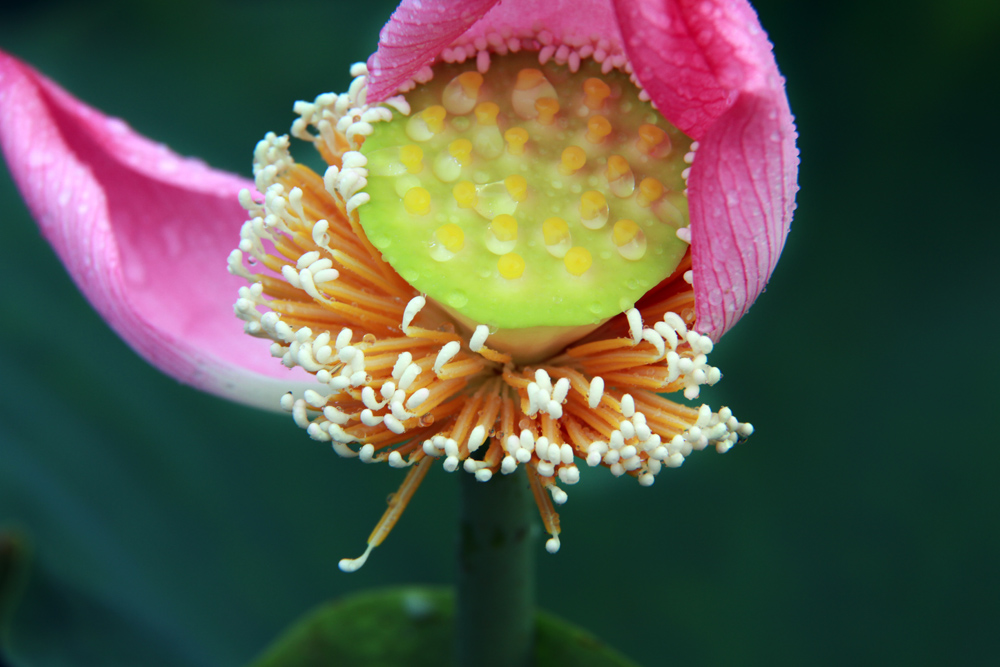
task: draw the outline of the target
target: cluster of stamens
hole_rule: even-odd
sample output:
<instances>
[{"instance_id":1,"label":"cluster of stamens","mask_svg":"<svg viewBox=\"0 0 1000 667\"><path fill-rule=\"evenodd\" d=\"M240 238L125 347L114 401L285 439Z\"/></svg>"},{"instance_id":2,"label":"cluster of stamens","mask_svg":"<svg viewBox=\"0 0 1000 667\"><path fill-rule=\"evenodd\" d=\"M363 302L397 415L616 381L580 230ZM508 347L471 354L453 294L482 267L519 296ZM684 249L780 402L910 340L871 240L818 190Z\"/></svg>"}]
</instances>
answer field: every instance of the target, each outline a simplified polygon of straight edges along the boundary
<instances>
[{"instance_id":1,"label":"cluster of stamens","mask_svg":"<svg viewBox=\"0 0 1000 667\"><path fill-rule=\"evenodd\" d=\"M516 168L502 178L465 178L468 161L547 157L543 128L555 126L564 115L583 120L576 132L592 145L603 145L616 126L600 111L612 96L612 86L592 76L585 79L578 100L561 109L554 87L539 70L520 66L506 115L528 116L523 124L501 128L499 104L481 100L482 72L449 73L443 88L433 90L442 102L412 114L410 100L396 97L377 107L366 104L366 66L358 64L349 92L298 104L293 134L314 143L330 167L322 177L290 159L287 137L268 136L256 147L254 171L261 198L244 191L240 199L249 214L228 269L248 281L234 307L248 334L271 340L271 354L290 368L298 366L315 375L318 385L297 398L288 393L281 404L314 440L328 442L339 455L410 470L359 559L341 561L342 570L356 570L390 531L434 459L449 471L465 470L481 481L525 467L547 532L549 552L559 550L559 518L553 507L567 501L565 488L580 480L579 460L651 485L663 467L678 467L691 452L712 445L722 453L753 431L724 408L690 407L659 396L680 390L690 400L722 377L707 361L713 341L694 331L694 300L684 218L662 219L654 204L682 191L682 176L637 178L638 164L651 165L679 141L654 123L637 123L630 156L563 149L549 163L554 178L586 174L587 184L603 178L603 192L565 182L577 214L534 216L531 241L516 204L539 200L540 183ZM448 297L435 299L408 272L432 274L461 258L470 234L469 218L449 219L456 210L479 216L477 231L493 261L488 279L500 285L526 279L541 257L550 257L568 280L593 273L595 255L627 264L680 245L679 258L614 317L546 359L524 364L489 343L497 322L455 320ZM404 210L412 227L443 206L445 221L428 226L423 241L408 247L405 229L380 227L380 218ZM463 138L440 137L448 119L465 118L477 131ZM395 248L402 255L429 255L427 268L394 263L386 256ZM448 203L441 206L420 176L448 185ZM609 246L598 251L577 244L589 232L602 232ZM641 221L615 214L626 207L654 212ZM383 127L407 140L379 143ZM384 173L383 190L371 186Z\"/></svg>"}]
</instances>

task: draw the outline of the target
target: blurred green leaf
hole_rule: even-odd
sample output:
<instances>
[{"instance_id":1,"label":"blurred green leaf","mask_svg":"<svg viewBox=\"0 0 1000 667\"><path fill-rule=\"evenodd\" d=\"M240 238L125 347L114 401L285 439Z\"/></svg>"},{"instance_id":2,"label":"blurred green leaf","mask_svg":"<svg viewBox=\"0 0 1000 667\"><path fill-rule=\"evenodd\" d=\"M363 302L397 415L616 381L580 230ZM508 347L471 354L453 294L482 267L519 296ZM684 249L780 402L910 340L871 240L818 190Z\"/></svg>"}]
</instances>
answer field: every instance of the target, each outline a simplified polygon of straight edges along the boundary
<instances>
[{"instance_id":1,"label":"blurred green leaf","mask_svg":"<svg viewBox=\"0 0 1000 667\"><path fill-rule=\"evenodd\" d=\"M357 667L446 667L454 664L454 598L450 589L406 587L364 593L324 605L294 624L288 632L276 641L251 667L318 667L330 665L351 665ZM629 667L633 664L587 632L549 614L537 612L536 667L571 665L575 667Z\"/></svg>"}]
</instances>

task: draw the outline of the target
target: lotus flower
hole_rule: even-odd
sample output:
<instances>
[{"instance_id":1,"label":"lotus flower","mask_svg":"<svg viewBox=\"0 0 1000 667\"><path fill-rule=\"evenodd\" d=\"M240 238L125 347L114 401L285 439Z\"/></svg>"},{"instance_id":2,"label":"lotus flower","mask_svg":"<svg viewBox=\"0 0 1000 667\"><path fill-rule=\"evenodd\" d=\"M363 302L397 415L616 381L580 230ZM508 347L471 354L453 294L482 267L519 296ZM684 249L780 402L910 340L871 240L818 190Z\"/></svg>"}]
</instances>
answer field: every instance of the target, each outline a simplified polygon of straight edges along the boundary
<instances>
[{"instance_id":1,"label":"lotus flower","mask_svg":"<svg viewBox=\"0 0 1000 667\"><path fill-rule=\"evenodd\" d=\"M391 529L433 460L443 459L446 470L463 469L483 481L525 466L554 552L560 547L557 505L579 478L578 460L651 484L662 468L679 466L691 451L712 444L721 452L752 431L726 408L690 407L659 396L681 390L689 400L722 375L706 361L714 343L746 313L773 272L789 228L796 189L795 129L770 45L751 7L744 0L490 1L404 1L381 33L379 49L366 64L356 63L349 92L297 103L293 136L313 143L330 166L322 176L292 161L287 137L269 135L256 147L253 183L176 155L76 100L32 68L0 52L0 141L10 169L36 220L86 297L121 336L148 361L185 383L251 405L286 409L315 440L331 442L338 454L410 469L361 559L341 561L342 570L355 570Z\"/></svg>"}]
</instances>

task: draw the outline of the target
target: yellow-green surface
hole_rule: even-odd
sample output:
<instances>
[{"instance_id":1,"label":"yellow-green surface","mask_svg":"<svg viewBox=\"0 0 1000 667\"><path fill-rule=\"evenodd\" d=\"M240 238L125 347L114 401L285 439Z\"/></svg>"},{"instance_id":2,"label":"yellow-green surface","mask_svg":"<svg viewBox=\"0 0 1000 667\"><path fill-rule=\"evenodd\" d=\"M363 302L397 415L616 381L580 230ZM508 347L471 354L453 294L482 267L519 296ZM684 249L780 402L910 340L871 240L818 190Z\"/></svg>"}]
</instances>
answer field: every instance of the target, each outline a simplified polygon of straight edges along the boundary
<instances>
[{"instance_id":1,"label":"yellow-green surface","mask_svg":"<svg viewBox=\"0 0 1000 667\"><path fill-rule=\"evenodd\" d=\"M369 159L367 192L372 199L357 210L369 239L403 278L420 290L475 322L498 328L587 325L599 322L630 308L645 293L673 271L688 248L675 234L677 228L687 225L687 204L682 173L691 141L636 96L638 92L625 75L615 71L603 76L597 63L587 62L575 75L567 67L550 65L540 69L557 93L561 111L551 126L518 116L512 104L518 73L525 68L539 68L536 54L523 53L494 59L477 100L498 104L497 125L480 126L475 113L446 116L442 131L425 140L408 137L407 124L427 107L441 104L442 90L459 73L475 70L475 62L437 67L433 81L405 95L413 111L409 117L397 112L391 122L377 122L361 150ZM554 216L565 220L572 238L570 246L586 248L592 258L592 266L580 276L570 274L561 258L549 252L542 232L543 221ZM634 220L646 238L646 249L639 260L623 257L613 239L614 224L621 219ZM494 137L514 127L523 127L530 136L523 155L511 155L501 140L499 155L479 148L483 136L500 126ZM492 218L499 213L513 215L518 224L516 244L500 253L487 248ZM634 192L619 197L611 192L605 172L611 155L623 155L634 173ZM581 219L581 195L592 190L603 193L610 209L608 221L599 229L588 229ZM449 145L465 137L476 147L459 177L440 177L435 161L450 160ZM639 126L652 123L666 132L671 146L668 154L648 156L637 147ZM607 81L612 94L596 112L585 105L584 82L592 76ZM457 253L443 252L435 231L447 224L457 225L464 232L464 245ZM562 151L571 145L583 148L587 156L585 165L570 176L560 172ZM405 172L399 159L399 147L417 144L423 151L423 167L417 175ZM511 280L499 274L498 258L504 252L515 252L525 260L524 274ZM408 212L403 197L414 186L428 190L432 204L426 214ZM465 180L477 185L479 206L462 209L452 194L456 183ZM656 178L665 188L665 193L649 206L639 204L639 183L646 177ZM587 139L588 120L599 113L609 120L613 132L596 145ZM522 175L527 183L527 197L518 203L508 192L503 181L511 175Z\"/></svg>"}]
</instances>

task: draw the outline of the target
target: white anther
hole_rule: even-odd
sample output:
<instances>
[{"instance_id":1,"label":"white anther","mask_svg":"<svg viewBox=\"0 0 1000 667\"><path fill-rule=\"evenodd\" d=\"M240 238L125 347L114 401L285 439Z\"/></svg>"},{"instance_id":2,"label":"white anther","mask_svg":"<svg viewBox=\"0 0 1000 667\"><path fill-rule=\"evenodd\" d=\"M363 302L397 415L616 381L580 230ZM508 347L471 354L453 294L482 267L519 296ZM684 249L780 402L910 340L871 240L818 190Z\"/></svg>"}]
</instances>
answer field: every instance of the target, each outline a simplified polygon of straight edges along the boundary
<instances>
[{"instance_id":1,"label":"white anther","mask_svg":"<svg viewBox=\"0 0 1000 667\"><path fill-rule=\"evenodd\" d=\"M366 407L372 410L377 410L385 406L385 402L379 402L377 399L373 388L369 386L365 386L362 391L362 401Z\"/></svg>"},{"instance_id":2,"label":"white anther","mask_svg":"<svg viewBox=\"0 0 1000 667\"><path fill-rule=\"evenodd\" d=\"M391 414L386 414L383 419L383 422L388 429L394 433L401 434L406 431L404 424L397 418Z\"/></svg>"},{"instance_id":3,"label":"white anther","mask_svg":"<svg viewBox=\"0 0 1000 667\"><path fill-rule=\"evenodd\" d=\"M350 344L353 333L352 333L351 329L343 328L340 332L337 337L335 346L338 351L339 352Z\"/></svg>"},{"instance_id":4,"label":"white anther","mask_svg":"<svg viewBox=\"0 0 1000 667\"><path fill-rule=\"evenodd\" d=\"M564 490L553 484L549 488L552 499L555 504L560 505L564 504L568 501L568 496Z\"/></svg>"},{"instance_id":5,"label":"white anther","mask_svg":"<svg viewBox=\"0 0 1000 667\"><path fill-rule=\"evenodd\" d=\"M515 455L516 460L521 463L528 463L532 458L532 454L530 451L523 449L519 449Z\"/></svg>"},{"instance_id":6,"label":"white anther","mask_svg":"<svg viewBox=\"0 0 1000 667\"><path fill-rule=\"evenodd\" d=\"M426 304L426 299L422 296L417 296L410 300L404 310L401 329L405 333L415 317Z\"/></svg>"},{"instance_id":7,"label":"white anther","mask_svg":"<svg viewBox=\"0 0 1000 667\"><path fill-rule=\"evenodd\" d=\"M323 408L323 416L330 422L341 425L345 424L349 421L349 417L350 416L333 406L327 406Z\"/></svg>"},{"instance_id":8,"label":"white anther","mask_svg":"<svg viewBox=\"0 0 1000 667\"><path fill-rule=\"evenodd\" d=\"M625 440L629 440L635 437L635 429L631 421L625 420L620 422L619 427L622 436Z\"/></svg>"},{"instance_id":9,"label":"white anther","mask_svg":"<svg viewBox=\"0 0 1000 667\"><path fill-rule=\"evenodd\" d=\"M534 437L530 431L525 429L520 432L520 447L521 449L530 453L534 451L535 445L535 441Z\"/></svg>"},{"instance_id":10,"label":"white anther","mask_svg":"<svg viewBox=\"0 0 1000 667\"><path fill-rule=\"evenodd\" d=\"M621 400L621 411L623 416L630 419L635 413L635 406L633 397L629 394L624 394Z\"/></svg>"},{"instance_id":11,"label":"white anther","mask_svg":"<svg viewBox=\"0 0 1000 667\"><path fill-rule=\"evenodd\" d=\"M467 445L470 452L476 451L484 442L486 438L486 427L481 424L474 428L469 437Z\"/></svg>"},{"instance_id":12,"label":"white anther","mask_svg":"<svg viewBox=\"0 0 1000 667\"><path fill-rule=\"evenodd\" d=\"M620 450L624 445L624 439L623 435L620 430L616 430L611 433L609 440L609 447L614 450Z\"/></svg>"},{"instance_id":13,"label":"white anther","mask_svg":"<svg viewBox=\"0 0 1000 667\"><path fill-rule=\"evenodd\" d=\"M579 469L574 465L559 467L558 476L562 482L568 485L578 484L580 477Z\"/></svg>"},{"instance_id":14,"label":"white anther","mask_svg":"<svg viewBox=\"0 0 1000 667\"><path fill-rule=\"evenodd\" d=\"M292 412L293 420L297 426L304 429L308 428L309 422L307 411L306 402L302 399L297 399L293 405Z\"/></svg>"},{"instance_id":15,"label":"white anther","mask_svg":"<svg viewBox=\"0 0 1000 667\"><path fill-rule=\"evenodd\" d=\"M303 254L297 261L296 268L300 270L309 266L313 263L320 259L321 254L317 251L310 251Z\"/></svg>"},{"instance_id":16,"label":"white anther","mask_svg":"<svg viewBox=\"0 0 1000 667\"><path fill-rule=\"evenodd\" d=\"M513 457L508 455L503 458L501 465L501 472L506 475L513 473L516 469L517 463Z\"/></svg>"},{"instance_id":17,"label":"white anther","mask_svg":"<svg viewBox=\"0 0 1000 667\"><path fill-rule=\"evenodd\" d=\"M558 552L561 546L559 538L555 536L553 536L546 541L545 546L547 553L554 554Z\"/></svg>"},{"instance_id":18,"label":"white anther","mask_svg":"<svg viewBox=\"0 0 1000 667\"><path fill-rule=\"evenodd\" d=\"M543 477L552 477L555 473L554 464L548 461L539 461L536 466L537 473Z\"/></svg>"},{"instance_id":19,"label":"white anther","mask_svg":"<svg viewBox=\"0 0 1000 667\"><path fill-rule=\"evenodd\" d=\"M413 393L405 403L405 407L410 410L416 409L418 407L429 397L429 390L426 388L420 388Z\"/></svg>"},{"instance_id":20,"label":"white anther","mask_svg":"<svg viewBox=\"0 0 1000 667\"><path fill-rule=\"evenodd\" d=\"M412 354L408 352L403 352L398 357L395 363L391 374L393 379L398 383L403 373L412 363Z\"/></svg>"},{"instance_id":21,"label":"white anther","mask_svg":"<svg viewBox=\"0 0 1000 667\"><path fill-rule=\"evenodd\" d=\"M588 397L588 403L591 409L596 409L600 403L603 396L604 388L604 380L599 376L595 376L592 380L590 385Z\"/></svg>"},{"instance_id":22,"label":"white anther","mask_svg":"<svg viewBox=\"0 0 1000 667\"><path fill-rule=\"evenodd\" d=\"M382 423L382 417L374 415L373 411L369 409L364 409L360 414L360 419L363 424L367 426L375 426Z\"/></svg>"},{"instance_id":23,"label":"white anther","mask_svg":"<svg viewBox=\"0 0 1000 667\"><path fill-rule=\"evenodd\" d=\"M416 364L410 364L402 374L399 380L399 388L405 390L409 388L412 383L422 370L420 366Z\"/></svg>"},{"instance_id":24,"label":"white anther","mask_svg":"<svg viewBox=\"0 0 1000 667\"><path fill-rule=\"evenodd\" d=\"M461 345L456 341L450 341L443 346L439 352L434 363L433 370L436 374L440 372L443 366L456 356L461 349Z\"/></svg>"},{"instance_id":25,"label":"white anther","mask_svg":"<svg viewBox=\"0 0 1000 667\"><path fill-rule=\"evenodd\" d=\"M568 465L573 463L574 457L574 452L573 448L569 444L563 443L560 447L560 455L559 459L563 464Z\"/></svg>"},{"instance_id":26,"label":"white anther","mask_svg":"<svg viewBox=\"0 0 1000 667\"><path fill-rule=\"evenodd\" d=\"M387 400L393 397L396 393L396 389L395 384L391 381L387 381L380 387L380 393L383 398Z\"/></svg>"},{"instance_id":27,"label":"white anther","mask_svg":"<svg viewBox=\"0 0 1000 667\"><path fill-rule=\"evenodd\" d=\"M370 444L364 444L360 449L358 453L360 460L365 463L370 463L374 462L374 446Z\"/></svg>"},{"instance_id":28,"label":"white anther","mask_svg":"<svg viewBox=\"0 0 1000 667\"><path fill-rule=\"evenodd\" d=\"M488 482L492 478L493 474L492 470L488 468L482 468L475 471L475 476L477 481L482 482Z\"/></svg>"},{"instance_id":29,"label":"white anther","mask_svg":"<svg viewBox=\"0 0 1000 667\"><path fill-rule=\"evenodd\" d=\"M390 467L397 468L401 468L406 466L406 463L398 451L392 451L388 456L387 461Z\"/></svg>"},{"instance_id":30,"label":"white anther","mask_svg":"<svg viewBox=\"0 0 1000 667\"><path fill-rule=\"evenodd\" d=\"M642 339L642 322L641 315L635 307L625 312L633 342L633 344L638 344Z\"/></svg>"},{"instance_id":31,"label":"white anther","mask_svg":"<svg viewBox=\"0 0 1000 667\"><path fill-rule=\"evenodd\" d=\"M443 464L444 471L450 472L454 472L458 469L459 463L459 459L454 456L447 456Z\"/></svg>"},{"instance_id":32,"label":"white anther","mask_svg":"<svg viewBox=\"0 0 1000 667\"><path fill-rule=\"evenodd\" d=\"M566 378L561 378L556 383L552 393L551 401L561 405L566 399L570 386L570 381Z\"/></svg>"},{"instance_id":33,"label":"white anther","mask_svg":"<svg viewBox=\"0 0 1000 667\"><path fill-rule=\"evenodd\" d=\"M657 351L657 353L661 358L665 353L665 343L663 338L655 329L645 328L642 334L643 339L652 344Z\"/></svg>"},{"instance_id":34,"label":"white anther","mask_svg":"<svg viewBox=\"0 0 1000 667\"><path fill-rule=\"evenodd\" d=\"M469 346L471 351L478 352L482 349L489 334L489 328L485 325L478 325L470 339Z\"/></svg>"},{"instance_id":35,"label":"white anther","mask_svg":"<svg viewBox=\"0 0 1000 667\"><path fill-rule=\"evenodd\" d=\"M293 408L295 400L294 396L292 392L287 392L281 396L279 403L280 407L284 410L290 412Z\"/></svg>"},{"instance_id":36,"label":"white anther","mask_svg":"<svg viewBox=\"0 0 1000 667\"><path fill-rule=\"evenodd\" d=\"M309 389L304 392L303 395L304 400L312 407L321 408L325 406L327 402L327 397L320 394L313 390Z\"/></svg>"},{"instance_id":37,"label":"white anther","mask_svg":"<svg viewBox=\"0 0 1000 667\"><path fill-rule=\"evenodd\" d=\"M537 369L535 373L535 380L538 385L546 394L550 396L553 390L553 386L549 375L544 369Z\"/></svg>"}]
</instances>

